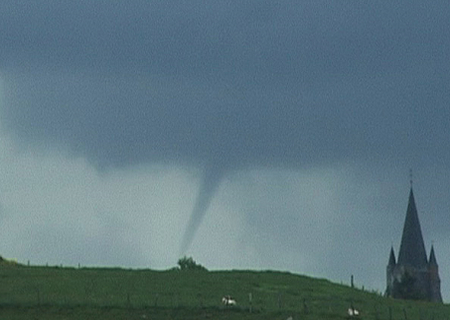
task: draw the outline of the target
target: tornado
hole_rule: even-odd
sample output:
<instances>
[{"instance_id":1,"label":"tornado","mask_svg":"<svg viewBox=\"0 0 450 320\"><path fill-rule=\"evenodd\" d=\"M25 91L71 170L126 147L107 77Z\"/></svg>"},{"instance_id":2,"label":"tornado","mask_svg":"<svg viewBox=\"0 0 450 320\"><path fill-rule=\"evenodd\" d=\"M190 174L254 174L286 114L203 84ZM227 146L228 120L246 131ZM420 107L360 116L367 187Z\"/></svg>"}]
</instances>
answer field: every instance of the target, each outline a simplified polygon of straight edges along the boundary
<instances>
[{"instance_id":1,"label":"tornado","mask_svg":"<svg viewBox=\"0 0 450 320\"><path fill-rule=\"evenodd\" d=\"M198 193L191 215L182 240L180 251L180 255L184 255L189 248L202 221L206 213L214 195L222 179L224 172L223 168L214 164L210 164L204 170Z\"/></svg>"}]
</instances>

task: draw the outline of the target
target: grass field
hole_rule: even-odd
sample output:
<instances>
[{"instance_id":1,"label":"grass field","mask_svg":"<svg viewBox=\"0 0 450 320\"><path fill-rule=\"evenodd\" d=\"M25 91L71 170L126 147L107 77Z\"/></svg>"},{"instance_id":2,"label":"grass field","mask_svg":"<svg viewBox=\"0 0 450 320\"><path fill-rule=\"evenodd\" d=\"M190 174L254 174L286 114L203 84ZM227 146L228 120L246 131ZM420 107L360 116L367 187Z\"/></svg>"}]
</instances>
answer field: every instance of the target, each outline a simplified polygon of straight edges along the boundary
<instances>
[{"instance_id":1,"label":"grass field","mask_svg":"<svg viewBox=\"0 0 450 320\"><path fill-rule=\"evenodd\" d=\"M389 320L450 320L450 306L421 302L387 299L375 293L371 293L322 280L294 274L268 271L263 272L247 271L188 271L172 270L166 271L118 269L112 268L72 268L7 265L0 267L0 319L40 319L44 320L69 319L251 319L286 319L290 317L294 319L347 319L347 308L352 304L361 312L360 319ZM234 296L238 304L234 307L225 307L221 305L221 298L226 295Z\"/></svg>"}]
</instances>

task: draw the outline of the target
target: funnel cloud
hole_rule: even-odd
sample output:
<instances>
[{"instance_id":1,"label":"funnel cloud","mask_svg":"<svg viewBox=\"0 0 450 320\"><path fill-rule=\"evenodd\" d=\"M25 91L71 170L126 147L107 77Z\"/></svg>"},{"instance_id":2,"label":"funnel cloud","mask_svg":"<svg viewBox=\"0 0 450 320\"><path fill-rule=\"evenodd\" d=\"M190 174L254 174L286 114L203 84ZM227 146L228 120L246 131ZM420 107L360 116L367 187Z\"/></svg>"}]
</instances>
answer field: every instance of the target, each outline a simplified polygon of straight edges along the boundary
<instances>
[{"instance_id":1,"label":"funnel cloud","mask_svg":"<svg viewBox=\"0 0 450 320\"><path fill-rule=\"evenodd\" d=\"M219 187L225 170L215 164L209 164L203 173L203 176L201 180L197 198L196 199L190 218L184 234L180 249L180 255L185 255L193 241L196 233L206 213L215 193Z\"/></svg>"}]
</instances>

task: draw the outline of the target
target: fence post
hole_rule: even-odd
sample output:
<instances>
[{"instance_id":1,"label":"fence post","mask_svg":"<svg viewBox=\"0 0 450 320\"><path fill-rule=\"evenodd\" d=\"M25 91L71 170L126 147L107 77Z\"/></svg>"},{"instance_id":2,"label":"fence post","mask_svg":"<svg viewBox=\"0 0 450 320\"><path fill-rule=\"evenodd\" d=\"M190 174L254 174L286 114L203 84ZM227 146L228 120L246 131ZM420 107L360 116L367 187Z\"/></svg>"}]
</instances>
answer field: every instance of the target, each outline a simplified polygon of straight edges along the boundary
<instances>
[{"instance_id":1,"label":"fence post","mask_svg":"<svg viewBox=\"0 0 450 320\"><path fill-rule=\"evenodd\" d=\"M282 295L279 291L278 296L278 309L281 309L282 307Z\"/></svg>"},{"instance_id":2,"label":"fence post","mask_svg":"<svg viewBox=\"0 0 450 320\"><path fill-rule=\"evenodd\" d=\"M198 296L200 308L203 308L203 303L202 294L201 293L198 293L197 297Z\"/></svg>"},{"instance_id":3,"label":"fence post","mask_svg":"<svg viewBox=\"0 0 450 320\"><path fill-rule=\"evenodd\" d=\"M306 298L304 298L303 301L303 308L304 314L309 314L309 310L306 300Z\"/></svg>"},{"instance_id":4,"label":"fence post","mask_svg":"<svg viewBox=\"0 0 450 320\"><path fill-rule=\"evenodd\" d=\"M38 287L36 287L37 301L38 306L42 305L41 304L41 295L40 288Z\"/></svg>"},{"instance_id":5,"label":"fence post","mask_svg":"<svg viewBox=\"0 0 450 320\"><path fill-rule=\"evenodd\" d=\"M378 320L379 320L379 315L378 304L379 303L375 304L375 319Z\"/></svg>"},{"instance_id":6,"label":"fence post","mask_svg":"<svg viewBox=\"0 0 450 320\"><path fill-rule=\"evenodd\" d=\"M131 303L130 294L128 291L126 299L127 307L129 308L131 307Z\"/></svg>"},{"instance_id":7,"label":"fence post","mask_svg":"<svg viewBox=\"0 0 450 320\"><path fill-rule=\"evenodd\" d=\"M252 293L249 293L249 312L252 313Z\"/></svg>"}]
</instances>

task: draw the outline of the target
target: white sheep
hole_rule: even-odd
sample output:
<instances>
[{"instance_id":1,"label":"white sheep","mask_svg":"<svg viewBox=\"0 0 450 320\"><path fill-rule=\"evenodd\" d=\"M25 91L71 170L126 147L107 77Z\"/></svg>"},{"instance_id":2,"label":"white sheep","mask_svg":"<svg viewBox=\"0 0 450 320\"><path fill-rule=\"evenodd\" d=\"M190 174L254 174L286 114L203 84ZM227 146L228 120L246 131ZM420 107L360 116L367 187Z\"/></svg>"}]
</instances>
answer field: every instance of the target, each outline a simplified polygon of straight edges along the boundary
<instances>
[{"instance_id":1,"label":"white sheep","mask_svg":"<svg viewBox=\"0 0 450 320\"><path fill-rule=\"evenodd\" d=\"M236 300L234 299L230 296L224 296L222 299L222 303L226 306L232 306L236 305Z\"/></svg>"},{"instance_id":2,"label":"white sheep","mask_svg":"<svg viewBox=\"0 0 450 320\"><path fill-rule=\"evenodd\" d=\"M352 307L351 306L348 310L348 315L351 317L358 317L360 313L359 312L358 310Z\"/></svg>"}]
</instances>

